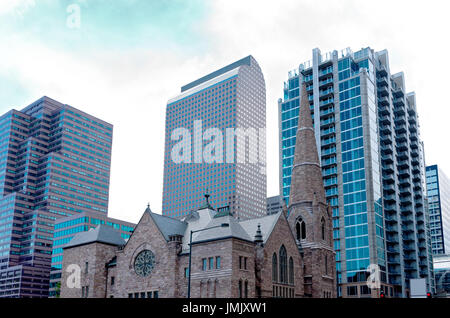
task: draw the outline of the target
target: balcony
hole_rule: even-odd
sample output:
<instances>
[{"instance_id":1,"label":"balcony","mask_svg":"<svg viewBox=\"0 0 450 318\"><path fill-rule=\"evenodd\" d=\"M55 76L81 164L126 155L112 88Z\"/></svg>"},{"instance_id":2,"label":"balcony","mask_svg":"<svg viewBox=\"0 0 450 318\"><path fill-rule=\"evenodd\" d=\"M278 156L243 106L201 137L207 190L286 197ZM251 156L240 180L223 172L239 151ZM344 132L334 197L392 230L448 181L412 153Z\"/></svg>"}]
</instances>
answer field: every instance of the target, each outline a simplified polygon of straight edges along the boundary
<instances>
[{"instance_id":1,"label":"balcony","mask_svg":"<svg viewBox=\"0 0 450 318\"><path fill-rule=\"evenodd\" d=\"M320 81L319 82L319 87L321 88L323 86L327 85L331 83L332 85L333 81L333 77L328 77Z\"/></svg>"},{"instance_id":2,"label":"balcony","mask_svg":"<svg viewBox=\"0 0 450 318\"><path fill-rule=\"evenodd\" d=\"M377 84L381 86L388 86L388 81L386 77L384 76L382 77L377 78Z\"/></svg>"},{"instance_id":3,"label":"balcony","mask_svg":"<svg viewBox=\"0 0 450 318\"><path fill-rule=\"evenodd\" d=\"M376 73L378 78L382 77L386 77L388 75L387 72L386 67L383 65L381 65L381 66L377 68Z\"/></svg>"},{"instance_id":4,"label":"balcony","mask_svg":"<svg viewBox=\"0 0 450 318\"><path fill-rule=\"evenodd\" d=\"M319 104L320 106L320 107L333 104L334 102L334 98L329 98L325 100L321 100Z\"/></svg>"},{"instance_id":5,"label":"balcony","mask_svg":"<svg viewBox=\"0 0 450 318\"><path fill-rule=\"evenodd\" d=\"M394 165L392 164L386 164L388 165L384 165L382 166L383 172L384 173L385 173L389 174L394 173Z\"/></svg>"},{"instance_id":6,"label":"balcony","mask_svg":"<svg viewBox=\"0 0 450 318\"><path fill-rule=\"evenodd\" d=\"M383 164L389 164L393 163L393 154L384 154L383 156L383 153L381 157L383 161Z\"/></svg>"},{"instance_id":7,"label":"balcony","mask_svg":"<svg viewBox=\"0 0 450 318\"><path fill-rule=\"evenodd\" d=\"M397 115L405 115L405 110L403 106L401 107L396 106L395 108L394 106L394 113Z\"/></svg>"},{"instance_id":8,"label":"balcony","mask_svg":"<svg viewBox=\"0 0 450 318\"><path fill-rule=\"evenodd\" d=\"M406 133L406 124L400 124L396 125L395 129L397 134Z\"/></svg>"},{"instance_id":9,"label":"balcony","mask_svg":"<svg viewBox=\"0 0 450 318\"><path fill-rule=\"evenodd\" d=\"M406 119L405 115L399 115L395 117L395 122L397 125L406 124Z\"/></svg>"},{"instance_id":10,"label":"balcony","mask_svg":"<svg viewBox=\"0 0 450 318\"><path fill-rule=\"evenodd\" d=\"M404 152L408 149L408 145L407 142L399 142L401 143L397 143L397 150L403 152Z\"/></svg>"},{"instance_id":11,"label":"balcony","mask_svg":"<svg viewBox=\"0 0 450 318\"><path fill-rule=\"evenodd\" d=\"M335 107L330 107L324 110L320 111L320 116L323 117L321 116L326 116L332 114L334 114L335 109L333 108Z\"/></svg>"},{"instance_id":12,"label":"balcony","mask_svg":"<svg viewBox=\"0 0 450 318\"><path fill-rule=\"evenodd\" d=\"M330 127L326 129L321 129L321 136L323 137L328 136L334 134L335 134L335 127Z\"/></svg>"},{"instance_id":13,"label":"balcony","mask_svg":"<svg viewBox=\"0 0 450 318\"><path fill-rule=\"evenodd\" d=\"M389 204L384 204L384 209L386 213L394 212L395 213L396 211L396 207L395 203L391 203ZM394 214L394 218L396 222L397 220L395 214ZM387 217L386 218L387 220Z\"/></svg>"},{"instance_id":14,"label":"balcony","mask_svg":"<svg viewBox=\"0 0 450 318\"><path fill-rule=\"evenodd\" d=\"M409 155L407 151L401 151L397 153L397 157L399 162L405 160L407 160L409 157Z\"/></svg>"},{"instance_id":15,"label":"balcony","mask_svg":"<svg viewBox=\"0 0 450 318\"><path fill-rule=\"evenodd\" d=\"M393 103L395 107L401 107L405 106L405 103L403 98L394 98Z\"/></svg>"},{"instance_id":16,"label":"balcony","mask_svg":"<svg viewBox=\"0 0 450 318\"><path fill-rule=\"evenodd\" d=\"M396 87L392 89L393 96L397 97L398 98L403 97L404 95L403 89L399 87Z\"/></svg>"},{"instance_id":17,"label":"balcony","mask_svg":"<svg viewBox=\"0 0 450 318\"><path fill-rule=\"evenodd\" d=\"M384 115L379 117L379 122L383 124L387 125L391 124L391 116L389 115Z\"/></svg>"},{"instance_id":18,"label":"balcony","mask_svg":"<svg viewBox=\"0 0 450 318\"><path fill-rule=\"evenodd\" d=\"M388 106L390 105L389 98L386 96L380 96L382 97L378 97L378 104L384 106Z\"/></svg>"},{"instance_id":19,"label":"balcony","mask_svg":"<svg viewBox=\"0 0 450 318\"><path fill-rule=\"evenodd\" d=\"M389 91L387 87L385 86L379 86L377 89L378 95L379 97L388 96L389 96Z\"/></svg>"},{"instance_id":20,"label":"balcony","mask_svg":"<svg viewBox=\"0 0 450 318\"><path fill-rule=\"evenodd\" d=\"M327 88L329 89L319 91L319 96L322 97L326 97L333 96L334 90L334 88L332 87Z\"/></svg>"},{"instance_id":21,"label":"balcony","mask_svg":"<svg viewBox=\"0 0 450 318\"><path fill-rule=\"evenodd\" d=\"M405 178L409 176L410 174L410 173L409 169L405 168L407 169L402 169L398 171L398 176L402 178Z\"/></svg>"},{"instance_id":22,"label":"balcony","mask_svg":"<svg viewBox=\"0 0 450 318\"><path fill-rule=\"evenodd\" d=\"M382 144L380 148L382 152L382 153L386 154L393 153L393 148L392 144Z\"/></svg>"},{"instance_id":23,"label":"balcony","mask_svg":"<svg viewBox=\"0 0 450 318\"><path fill-rule=\"evenodd\" d=\"M391 136L387 134L388 135L381 135L380 137L380 141L385 144L391 144L392 142Z\"/></svg>"},{"instance_id":24,"label":"balcony","mask_svg":"<svg viewBox=\"0 0 450 318\"><path fill-rule=\"evenodd\" d=\"M387 194L391 194L395 192L395 188L394 184L384 184L383 187L384 192Z\"/></svg>"}]
</instances>

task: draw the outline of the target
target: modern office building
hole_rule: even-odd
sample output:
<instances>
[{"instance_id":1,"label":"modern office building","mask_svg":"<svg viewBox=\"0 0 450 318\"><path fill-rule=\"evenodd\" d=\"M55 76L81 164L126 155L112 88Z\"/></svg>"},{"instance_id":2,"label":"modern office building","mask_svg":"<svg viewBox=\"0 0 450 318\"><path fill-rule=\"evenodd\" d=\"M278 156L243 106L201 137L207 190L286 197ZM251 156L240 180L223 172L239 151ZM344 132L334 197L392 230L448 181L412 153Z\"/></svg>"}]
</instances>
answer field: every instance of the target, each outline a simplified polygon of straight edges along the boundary
<instances>
[{"instance_id":1,"label":"modern office building","mask_svg":"<svg viewBox=\"0 0 450 318\"><path fill-rule=\"evenodd\" d=\"M110 218L103 214L90 212L85 212L64 218L60 218L55 221L51 268L49 297L58 297L60 289L59 285L61 278L61 273L63 261L63 247L70 242L73 237L78 233L88 231L95 228L99 225L103 225L111 227L117 230L121 237L126 241L131 235L136 224L112 218Z\"/></svg>"},{"instance_id":2,"label":"modern office building","mask_svg":"<svg viewBox=\"0 0 450 318\"><path fill-rule=\"evenodd\" d=\"M356 52L347 49L322 55L319 49L313 49L313 58L289 73L288 80L284 85L284 98L279 100L280 182L280 192L287 202L289 198L301 92L302 81L306 83L327 199L333 214L334 239L339 295L345 297L365 297L372 292L367 289L366 281L370 274L367 270L370 264L377 265L381 282L387 295L394 297L408 297L410 278L426 277L431 290L433 287L431 249L428 230L425 189L423 145L420 139L414 93L406 93L404 73L390 74L388 51L375 52L369 47Z\"/></svg>"},{"instance_id":3,"label":"modern office building","mask_svg":"<svg viewBox=\"0 0 450 318\"><path fill-rule=\"evenodd\" d=\"M268 215L275 214L282 210L283 208L283 206L282 197L279 195L271 197L269 197L267 199L267 213Z\"/></svg>"},{"instance_id":4,"label":"modern office building","mask_svg":"<svg viewBox=\"0 0 450 318\"><path fill-rule=\"evenodd\" d=\"M450 254L444 254L440 255L433 255L433 261L434 273L436 285L436 291L435 296L441 298L450 298Z\"/></svg>"},{"instance_id":5,"label":"modern office building","mask_svg":"<svg viewBox=\"0 0 450 318\"><path fill-rule=\"evenodd\" d=\"M441 169L436 165L426 166L426 174L427 194L430 224L431 242L433 255L450 254L450 181Z\"/></svg>"},{"instance_id":6,"label":"modern office building","mask_svg":"<svg viewBox=\"0 0 450 318\"><path fill-rule=\"evenodd\" d=\"M202 205L204 192L209 191L211 195L211 204L215 207L229 206L231 212L236 218L245 219L266 215L265 133L266 121L266 94L264 77L256 61L252 56L248 56L182 87L179 95L169 100L167 104L166 114L163 199L163 215L178 218L182 218Z\"/></svg>"},{"instance_id":7,"label":"modern office building","mask_svg":"<svg viewBox=\"0 0 450 318\"><path fill-rule=\"evenodd\" d=\"M0 116L0 276L7 279L0 279L0 297L48 297L48 292L53 236L53 223L56 219L84 212L96 212L106 215L108 206L110 162L113 126L107 123L70 106L62 104L47 97L43 97L21 111L12 110Z\"/></svg>"}]
</instances>

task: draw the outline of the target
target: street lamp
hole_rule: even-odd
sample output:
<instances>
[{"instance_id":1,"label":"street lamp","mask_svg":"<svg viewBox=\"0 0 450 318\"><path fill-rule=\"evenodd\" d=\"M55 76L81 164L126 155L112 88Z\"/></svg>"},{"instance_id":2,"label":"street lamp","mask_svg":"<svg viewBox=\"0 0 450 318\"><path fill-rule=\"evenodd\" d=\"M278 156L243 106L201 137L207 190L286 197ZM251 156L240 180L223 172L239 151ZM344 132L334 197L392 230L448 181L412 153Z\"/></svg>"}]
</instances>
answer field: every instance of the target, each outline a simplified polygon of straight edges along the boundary
<instances>
[{"instance_id":1,"label":"street lamp","mask_svg":"<svg viewBox=\"0 0 450 318\"><path fill-rule=\"evenodd\" d=\"M193 231L192 229L190 232L189 252L189 258L188 277L188 294L187 298L190 298L191 284L191 269L192 249L192 237L193 233L195 233L212 229L216 228L225 227L229 227L229 224L227 223L223 223L220 225L211 227Z\"/></svg>"}]
</instances>

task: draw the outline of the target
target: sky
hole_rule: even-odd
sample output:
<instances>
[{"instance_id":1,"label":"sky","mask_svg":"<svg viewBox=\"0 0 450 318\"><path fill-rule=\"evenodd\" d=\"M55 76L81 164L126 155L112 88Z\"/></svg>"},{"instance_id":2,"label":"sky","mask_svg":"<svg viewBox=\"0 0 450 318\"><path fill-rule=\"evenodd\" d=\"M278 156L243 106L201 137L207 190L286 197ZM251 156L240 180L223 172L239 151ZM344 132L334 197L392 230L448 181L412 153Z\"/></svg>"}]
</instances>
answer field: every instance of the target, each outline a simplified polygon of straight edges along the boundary
<instances>
[{"instance_id":1,"label":"sky","mask_svg":"<svg viewBox=\"0 0 450 318\"><path fill-rule=\"evenodd\" d=\"M268 196L277 195L279 191L278 166L278 131L277 100L282 97L283 82L287 80L287 73L312 57L312 48L318 48L324 53L349 47L354 51L370 46L374 51L389 50L391 73L404 72L407 92L416 91L421 135L425 145L426 165L437 164L450 176L450 153L444 128L449 123L450 102L444 96L448 88L446 56L450 51L448 14L450 2L443 0L418 1L414 0L280 0L276 1L254 0L31 0L0 0L0 115L13 108L19 110L43 96L47 96L96 116L114 125L109 211L109 216L136 223L149 203L154 213L161 213L163 172L165 109L168 100L179 93L181 86L250 54L259 62L265 78L267 94L267 162Z\"/></svg>"}]
</instances>

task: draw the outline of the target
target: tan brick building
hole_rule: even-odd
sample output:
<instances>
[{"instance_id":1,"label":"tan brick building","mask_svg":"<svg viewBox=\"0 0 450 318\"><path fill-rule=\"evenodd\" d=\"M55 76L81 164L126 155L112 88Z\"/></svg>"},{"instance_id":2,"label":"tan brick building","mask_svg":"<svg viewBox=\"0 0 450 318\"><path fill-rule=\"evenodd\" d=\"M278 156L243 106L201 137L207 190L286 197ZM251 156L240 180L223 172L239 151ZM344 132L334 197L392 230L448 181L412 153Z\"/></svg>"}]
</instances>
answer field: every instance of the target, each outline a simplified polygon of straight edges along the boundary
<instances>
[{"instance_id":1,"label":"tan brick building","mask_svg":"<svg viewBox=\"0 0 450 318\"><path fill-rule=\"evenodd\" d=\"M336 297L335 256L332 246L332 228L330 212L326 203L308 101L302 100L292 180L290 206L275 214L248 220L238 220L231 215L227 209L217 211L210 206L208 194L204 207L190 213L186 218L179 220L153 213L147 208L129 240L125 243L114 229L102 226L88 232L77 234L64 249L61 297L118 297L125 298L188 297L189 255L191 255L191 297L197 298L278 297ZM192 235L192 252L189 244Z\"/></svg>"}]
</instances>

